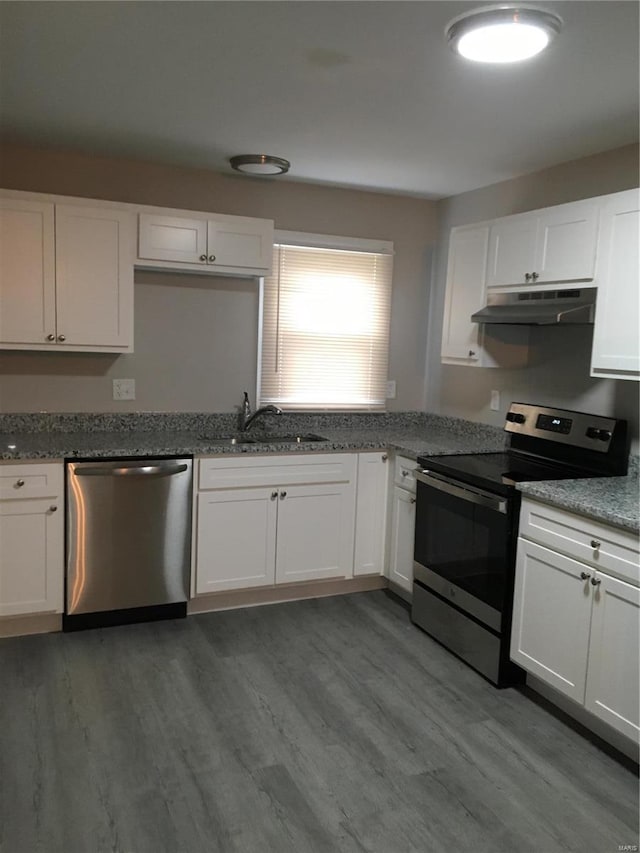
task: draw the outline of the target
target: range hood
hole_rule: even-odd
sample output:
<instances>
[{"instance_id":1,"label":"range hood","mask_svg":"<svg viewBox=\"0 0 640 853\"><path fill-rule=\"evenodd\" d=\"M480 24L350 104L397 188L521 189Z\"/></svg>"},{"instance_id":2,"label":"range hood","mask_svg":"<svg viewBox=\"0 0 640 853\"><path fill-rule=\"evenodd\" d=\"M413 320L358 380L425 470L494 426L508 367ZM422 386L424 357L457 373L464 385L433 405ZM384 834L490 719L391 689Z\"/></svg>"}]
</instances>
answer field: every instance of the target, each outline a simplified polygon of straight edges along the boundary
<instances>
[{"instance_id":1,"label":"range hood","mask_svg":"<svg viewBox=\"0 0 640 853\"><path fill-rule=\"evenodd\" d=\"M499 293L489 293L487 305L471 316L471 321L480 324L548 325L569 324L593 324L595 311L596 289L592 288L547 291L533 290L523 292Z\"/></svg>"}]
</instances>

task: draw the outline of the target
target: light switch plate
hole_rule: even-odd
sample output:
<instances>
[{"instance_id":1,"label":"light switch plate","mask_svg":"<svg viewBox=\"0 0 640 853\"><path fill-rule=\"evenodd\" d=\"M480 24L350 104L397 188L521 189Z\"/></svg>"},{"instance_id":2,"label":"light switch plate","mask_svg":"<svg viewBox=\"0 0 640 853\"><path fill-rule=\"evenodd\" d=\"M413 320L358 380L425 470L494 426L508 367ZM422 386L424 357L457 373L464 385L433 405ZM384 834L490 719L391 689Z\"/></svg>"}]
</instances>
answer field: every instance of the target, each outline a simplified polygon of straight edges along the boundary
<instances>
[{"instance_id":1,"label":"light switch plate","mask_svg":"<svg viewBox=\"0 0 640 853\"><path fill-rule=\"evenodd\" d=\"M490 409L493 411L499 411L500 407L500 392L497 390L491 390Z\"/></svg>"},{"instance_id":2,"label":"light switch plate","mask_svg":"<svg viewBox=\"0 0 640 853\"><path fill-rule=\"evenodd\" d=\"M396 399L396 380L387 380L386 387L386 399Z\"/></svg>"},{"instance_id":3,"label":"light switch plate","mask_svg":"<svg viewBox=\"0 0 640 853\"><path fill-rule=\"evenodd\" d=\"M136 396L135 387L135 379L113 379L113 400L135 400Z\"/></svg>"}]
</instances>

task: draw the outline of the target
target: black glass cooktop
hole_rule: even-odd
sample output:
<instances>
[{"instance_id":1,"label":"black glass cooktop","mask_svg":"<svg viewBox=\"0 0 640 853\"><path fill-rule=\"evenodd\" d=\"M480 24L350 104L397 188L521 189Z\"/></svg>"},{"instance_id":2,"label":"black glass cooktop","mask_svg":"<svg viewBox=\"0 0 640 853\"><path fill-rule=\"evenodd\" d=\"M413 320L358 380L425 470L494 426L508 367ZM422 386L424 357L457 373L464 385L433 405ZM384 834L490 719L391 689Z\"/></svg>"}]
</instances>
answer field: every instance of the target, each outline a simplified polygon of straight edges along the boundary
<instances>
[{"instance_id":1,"label":"black glass cooktop","mask_svg":"<svg viewBox=\"0 0 640 853\"><path fill-rule=\"evenodd\" d=\"M425 469L502 494L507 494L515 489L515 484L520 482L582 478L594 476L593 472L559 463L550 463L546 461L506 452L504 453L456 455L429 457L420 457L417 462Z\"/></svg>"}]
</instances>

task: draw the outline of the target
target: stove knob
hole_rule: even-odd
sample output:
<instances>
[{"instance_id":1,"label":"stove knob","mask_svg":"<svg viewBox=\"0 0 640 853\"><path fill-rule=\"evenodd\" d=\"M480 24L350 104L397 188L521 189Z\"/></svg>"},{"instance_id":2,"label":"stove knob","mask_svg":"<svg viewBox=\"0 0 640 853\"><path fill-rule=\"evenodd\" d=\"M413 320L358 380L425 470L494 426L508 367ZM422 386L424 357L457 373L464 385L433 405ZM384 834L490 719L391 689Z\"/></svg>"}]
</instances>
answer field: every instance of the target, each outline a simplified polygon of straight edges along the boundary
<instances>
[{"instance_id":1,"label":"stove knob","mask_svg":"<svg viewBox=\"0 0 640 853\"><path fill-rule=\"evenodd\" d=\"M599 436L598 436L601 441L606 441L610 440L612 436L611 432L607 430L601 429L599 432Z\"/></svg>"},{"instance_id":2,"label":"stove knob","mask_svg":"<svg viewBox=\"0 0 640 853\"><path fill-rule=\"evenodd\" d=\"M508 412L506 416L507 421L518 423L524 423L526 419L525 415L521 413L513 412Z\"/></svg>"},{"instance_id":3,"label":"stove knob","mask_svg":"<svg viewBox=\"0 0 640 853\"><path fill-rule=\"evenodd\" d=\"M586 431L586 437L593 439L598 439L600 436L600 430L596 428L592 427L588 427Z\"/></svg>"}]
</instances>

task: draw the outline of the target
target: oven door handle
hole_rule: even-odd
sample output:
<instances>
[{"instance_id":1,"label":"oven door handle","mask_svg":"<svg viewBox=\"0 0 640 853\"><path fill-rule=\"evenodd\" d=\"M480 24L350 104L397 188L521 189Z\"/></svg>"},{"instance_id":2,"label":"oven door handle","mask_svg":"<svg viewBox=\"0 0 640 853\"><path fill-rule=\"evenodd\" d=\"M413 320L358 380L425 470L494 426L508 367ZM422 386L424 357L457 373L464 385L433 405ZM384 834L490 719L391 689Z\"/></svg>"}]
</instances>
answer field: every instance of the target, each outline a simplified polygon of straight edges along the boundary
<instances>
[{"instance_id":1,"label":"oven door handle","mask_svg":"<svg viewBox=\"0 0 640 853\"><path fill-rule=\"evenodd\" d=\"M466 485L462 486L458 483L424 469L415 469L415 478L420 482L428 486L442 491L466 501L471 502L504 514L507 514L507 501L489 493Z\"/></svg>"}]
</instances>

